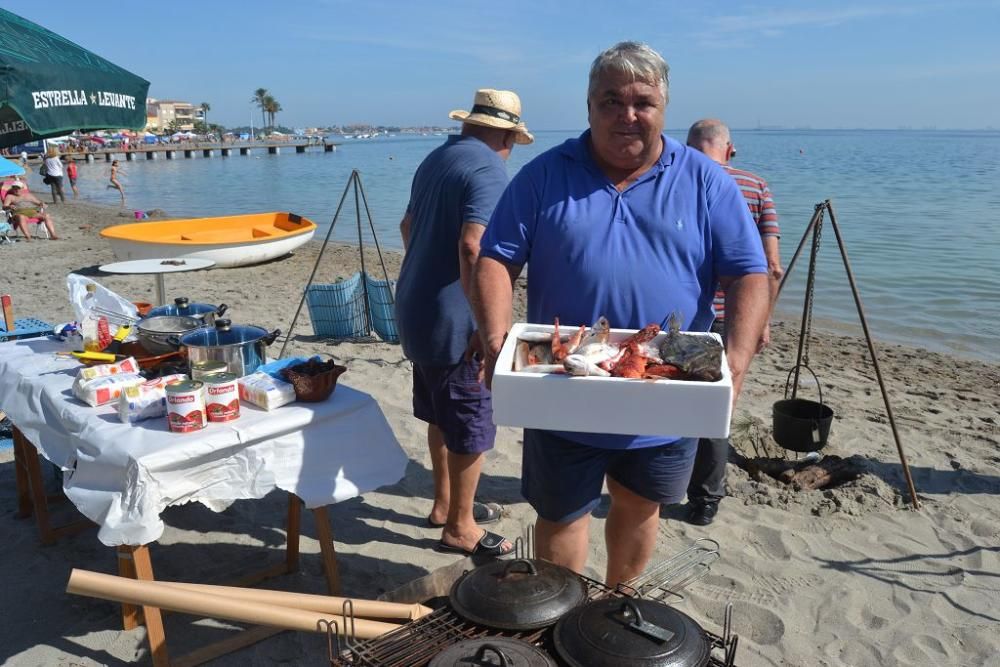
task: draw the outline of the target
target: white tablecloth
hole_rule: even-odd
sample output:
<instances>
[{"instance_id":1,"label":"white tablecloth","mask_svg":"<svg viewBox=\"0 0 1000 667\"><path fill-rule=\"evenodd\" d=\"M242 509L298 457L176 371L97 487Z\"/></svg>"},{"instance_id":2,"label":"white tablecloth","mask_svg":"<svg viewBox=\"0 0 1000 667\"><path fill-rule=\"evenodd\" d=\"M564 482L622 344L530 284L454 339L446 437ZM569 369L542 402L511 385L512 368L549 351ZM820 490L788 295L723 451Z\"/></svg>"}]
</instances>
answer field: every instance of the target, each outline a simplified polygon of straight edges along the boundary
<instances>
[{"instance_id":1,"label":"white tablecloth","mask_svg":"<svg viewBox=\"0 0 1000 667\"><path fill-rule=\"evenodd\" d=\"M0 343L0 407L46 458L64 470L64 491L83 514L100 525L99 538L107 546L147 544L159 538L165 528L158 515L168 506L197 501L219 512L237 499L261 498L276 487L297 494L309 508L335 503L401 480L408 460L374 398L339 383L331 399L320 403L294 403L268 412L243 402L239 420L211 424L201 431L185 434L168 432L165 417L129 425L121 423L113 406L93 408L73 397L70 387L80 366L76 360L54 357L63 344L44 339Z\"/></svg>"}]
</instances>

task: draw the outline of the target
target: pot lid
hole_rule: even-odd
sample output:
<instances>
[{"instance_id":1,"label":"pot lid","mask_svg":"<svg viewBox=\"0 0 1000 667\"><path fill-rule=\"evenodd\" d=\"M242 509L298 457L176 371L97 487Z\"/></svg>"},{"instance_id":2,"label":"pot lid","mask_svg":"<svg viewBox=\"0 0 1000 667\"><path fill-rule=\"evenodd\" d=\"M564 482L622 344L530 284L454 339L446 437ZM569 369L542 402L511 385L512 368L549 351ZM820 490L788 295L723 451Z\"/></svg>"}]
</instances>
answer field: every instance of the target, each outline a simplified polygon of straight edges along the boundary
<instances>
[{"instance_id":1,"label":"pot lid","mask_svg":"<svg viewBox=\"0 0 1000 667\"><path fill-rule=\"evenodd\" d=\"M554 624L562 615L587 600L587 588L585 582L569 569L542 560L518 559L507 562L495 561L465 573L453 585L449 597L452 606L456 613L470 621L493 628L513 631L539 628Z\"/></svg>"},{"instance_id":2,"label":"pot lid","mask_svg":"<svg viewBox=\"0 0 1000 667\"><path fill-rule=\"evenodd\" d=\"M161 306L151 309L147 315L148 317L157 316L173 315L190 316L198 316L210 313L216 313L221 315L226 309L225 305L219 306L203 303L193 303L186 297L179 297L174 299L174 304Z\"/></svg>"},{"instance_id":3,"label":"pot lid","mask_svg":"<svg viewBox=\"0 0 1000 667\"><path fill-rule=\"evenodd\" d=\"M709 661L711 648L708 638L697 623L684 613L661 603L648 600L628 598L607 598L583 605L572 611L559 621L553 635L555 646L560 657L571 667L615 667L626 664L637 667L703 667Z\"/></svg>"},{"instance_id":4,"label":"pot lid","mask_svg":"<svg viewBox=\"0 0 1000 667\"><path fill-rule=\"evenodd\" d=\"M233 325L229 319L217 319L213 326L206 326L186 334L181 339L181 343L186 346L201 347L211 347L237 345L255 342L268 336L270 332L260 327L249 325Z\"/></svg>"},{"instance_id":5,"label":"pot lid","mask_svg":"<svg viewBox=\"0 0 1000 667\"><path fill-rule=\"evenodd\" d=\"M556 662L542 650L522 640L503 637L485 637L460 642L445 649L429 662L428 667L556 667Z\"/></svg>"},{"instance_id":6,"label":"pot lid","mask_svg":"<svg viewBox=\"0 0 1000 667\"><path fill-rule=\"evenodd\" d=\"M138 322L137 327L140 332L160 334L178 334L190 331L203 326L202 320L194 317L175 315L160 315L162 316L147 317Z\"/></svg>"}]
</instances>

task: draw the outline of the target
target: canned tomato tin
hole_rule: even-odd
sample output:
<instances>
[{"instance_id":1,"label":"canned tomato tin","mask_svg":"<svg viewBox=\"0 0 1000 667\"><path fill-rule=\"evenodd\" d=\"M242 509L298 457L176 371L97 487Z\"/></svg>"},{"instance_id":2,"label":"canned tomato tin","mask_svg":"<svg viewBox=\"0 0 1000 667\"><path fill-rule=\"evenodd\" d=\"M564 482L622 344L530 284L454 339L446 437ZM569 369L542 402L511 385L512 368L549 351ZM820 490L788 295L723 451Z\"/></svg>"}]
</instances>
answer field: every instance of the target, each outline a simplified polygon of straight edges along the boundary
<instances>
[{"instance_id":1,"label":"canned tomato tin","mask_svg":"<svg viewBox=\"0 0 1000 667\"><path fill-rule=\"evenodd\" d=\"M204 360L192 362L190 368L191 370L190 375L193 380L203 380L206 375L217 373L223 373L229 371L226 362L217 360Z\"/></svg>"},{"instance_id":2,"label":"canned tomato tin","mask_svg":"<svg viewBox=\"0 0 1000 667\"><path fill-rule=\"evenodd\" d=\"M240 407L237 377L234 373L215 373L203 376L202 380L205 385L206 412L208 421L215 422L224 422L236 419L240 416Z\"/></svg>"},{"instance_id":3,"label":"canned tomato tin","mask_svg":"<svg viewBox=\"0 0 1000 667\"><path fill-rule=\"evenodd\" d=\"M168 426L170 431L183 433L196 431L206 427L206 412L204 386L204 382L193 380L183 380L167 384L165 388Z\"/></svg>"}]
</instances>

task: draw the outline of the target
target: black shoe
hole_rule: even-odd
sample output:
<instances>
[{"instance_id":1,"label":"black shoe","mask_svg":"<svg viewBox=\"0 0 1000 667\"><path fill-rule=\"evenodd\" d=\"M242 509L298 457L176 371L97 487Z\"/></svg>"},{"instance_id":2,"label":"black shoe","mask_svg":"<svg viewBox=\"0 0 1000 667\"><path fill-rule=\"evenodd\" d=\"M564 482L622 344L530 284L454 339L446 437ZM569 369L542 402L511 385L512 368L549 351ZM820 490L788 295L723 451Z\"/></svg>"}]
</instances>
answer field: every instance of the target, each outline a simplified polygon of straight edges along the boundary
<instances>
[{"instance_id":1,"label":"black shoe","mask_svg":"<svg viewBox=\"0 0 1000 667\"><path fill-rule=\"evenodd\" d=\"M689 502L688 507L687 521L692 524L702 526L708 526L713 522L719 508L719 502L709 502L705 503L699 502Z\"/></svg>"}]
</instances>

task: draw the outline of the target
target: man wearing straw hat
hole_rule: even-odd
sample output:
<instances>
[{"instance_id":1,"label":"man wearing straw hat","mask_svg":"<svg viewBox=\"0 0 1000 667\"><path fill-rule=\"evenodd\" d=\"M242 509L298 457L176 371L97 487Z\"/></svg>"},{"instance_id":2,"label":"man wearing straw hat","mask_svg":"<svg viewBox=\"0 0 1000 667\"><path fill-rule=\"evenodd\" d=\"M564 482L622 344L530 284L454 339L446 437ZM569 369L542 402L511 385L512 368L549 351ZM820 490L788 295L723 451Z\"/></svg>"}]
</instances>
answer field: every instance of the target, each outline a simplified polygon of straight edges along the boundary
<instances>
[{"instance_id":1,"label":"man wearing straw hat","mask_svg":"<svg viewBox=\"0 0 1000 667\"><path fill-rule=\"evenodd\" d=\"M767 265L749 210L734 181L711 159L663 134L669 68L657 51L642 43L622 42L601 53L591 66L587 98L589 130L533 159L519 171L500 199L483 239L474 282L473 300L487 361L488 383L510 325L513 284L523 265L531 263L527 283L527 318L531 322L591 323L604 314L613 327L637 329L677 311L683 315L682 330L708 331L714 319L712 300L717 283L727 290L728 359L737 395L768 313ZM605 529L608 585L614 586L642 573L657 543L660 505L682 501L693 465L698 439L672 436L667 424L663 435L645 436L525 429L522 465L522 493L536 511L536 556L582 572L589 552L589 517L599 503L605 481L611 498Z\"/></svg>"},{"instance_id":2,"label":"man wearing straw hat","mask_svg":"<svg viewBox=\"0 0 1000 667\"><path fill-rule=\"evenodd\" d=\"M400 227L405 253L397 285L395 312L403 352L413 363L413 408L415 417L428 423L428 441L434 484L434 500L427 524L443 529L438 549L451 552L493 556L509 553L514 546L502 536L479 527L500 520L501 507L474 502L484 453L493 447L495 434L490 393L482 381L483 372L475 325L468 299L470 283L484 229L508 180L505 163L515 144L530 144L534 139L520 119L521 105L518 96L511 91L483 89L477 91L471 111L453 110L449 118L462 121L462 131L431 152L419 166L411 185L411 196Z\"/></svg>"}]
</instances>

